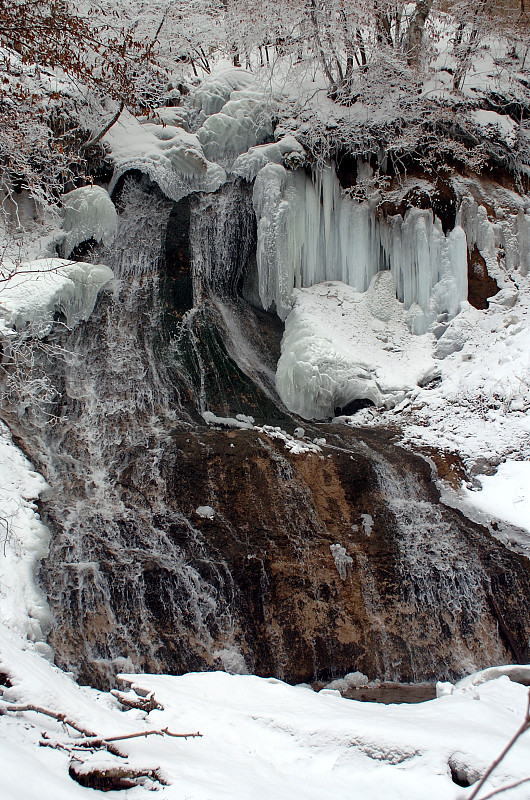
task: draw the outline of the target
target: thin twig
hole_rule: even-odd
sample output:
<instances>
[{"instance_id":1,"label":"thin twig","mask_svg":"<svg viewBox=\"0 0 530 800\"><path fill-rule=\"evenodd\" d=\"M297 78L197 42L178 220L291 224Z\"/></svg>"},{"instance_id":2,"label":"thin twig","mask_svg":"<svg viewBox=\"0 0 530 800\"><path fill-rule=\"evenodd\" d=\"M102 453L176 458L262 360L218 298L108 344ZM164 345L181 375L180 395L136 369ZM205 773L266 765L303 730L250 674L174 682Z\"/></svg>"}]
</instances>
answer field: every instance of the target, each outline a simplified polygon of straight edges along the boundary
<instances>
[{"instance_id":1,"label":"thin twig","mask_svg":"<svg viewBox=\"0 0 530 800\"><path fill-rule=\"evenodd\" d=\"M530 777L526 777L518 781L500 787L494 790L488 794L483 796L480 800L488 800L493 797L505 791L508 791L530 781Z\"/></svg>"},{"instance_id":2,"label":"thin twig","mask_svg":"<svg viewBox=\"0 0 530 800\"><path fill-rule=\"evenodd\" d=\"M469 796L467 800L473 800L477 797L478 793L485 782L492 773L505 757L507 754L524 732L530 728L530 689L529 691L525 716L521 725L496 759L491 764L473 791Z\"/></svg>"}]
</instances>

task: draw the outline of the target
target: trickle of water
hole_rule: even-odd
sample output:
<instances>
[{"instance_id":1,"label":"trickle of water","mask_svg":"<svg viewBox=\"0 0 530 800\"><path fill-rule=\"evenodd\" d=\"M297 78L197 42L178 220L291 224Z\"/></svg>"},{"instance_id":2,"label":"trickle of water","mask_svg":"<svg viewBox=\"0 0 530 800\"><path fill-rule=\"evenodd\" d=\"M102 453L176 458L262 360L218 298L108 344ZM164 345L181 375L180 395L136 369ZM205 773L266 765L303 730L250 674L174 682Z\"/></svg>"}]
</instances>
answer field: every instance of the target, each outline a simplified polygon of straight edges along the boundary
<instances>
[{"instance_id":1,"label":"trickle of water","mask_svg":"<svg viewBox=\"0 0 530 800\"><path fill-rule=\"evenodd\" d=\"M425 489L411 471L390 463L379 453L372 451L371 457L380 489L395 520L397 553L396 563L403 615L411 616L420 631L422 627L427 631L434 625L451 640L453 650L463 664L486 663L501 663L506 657L506 652L498 636L497 624L491 613L491 582L488 572L477 556L476 543L466 536L444 507L425 496ZM411 669L418 680L425 668L421 650L410 648Z\"/></svg>"}]
</instances>

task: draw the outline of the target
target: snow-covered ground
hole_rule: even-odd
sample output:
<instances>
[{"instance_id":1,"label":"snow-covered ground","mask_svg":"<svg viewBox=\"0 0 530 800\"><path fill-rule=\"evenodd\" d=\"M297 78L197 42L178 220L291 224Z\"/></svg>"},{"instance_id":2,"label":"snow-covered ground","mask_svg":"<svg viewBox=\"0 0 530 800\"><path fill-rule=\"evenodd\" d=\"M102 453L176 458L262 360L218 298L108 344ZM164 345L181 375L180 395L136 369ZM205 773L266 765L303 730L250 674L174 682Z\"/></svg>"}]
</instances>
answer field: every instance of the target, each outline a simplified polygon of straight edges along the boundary
<instances>
[{"instance_id":1,"label":"snow-covered ground","mask_svg":"<svg viewBox=\"0 0 530 800\"><path fill-rule=\"evenodd\" d=\"M133 767L159 777L163 784L148 777L145 785L127 790L127 798L147 798L149 789L158 788L160 797L177 800L244 800L277 797L286 800L321 800L338 796L395 800L464 800L472 792L453 783L451 774L474 783L513 735L523 720L528 689L505 676L482 683L451 687L444 684L437 699L416 705L381 705L347 700L331 689L315 694L308 686L291 687L277 680L218 673L195 673L178 677L145 675L126 676L126 680L151 693L163 708L151 711L123 710L113 696L80 686L34 651L33 647L2 627L0 631L0 669L12 680L0 703L0 748L3 766L0 772L0 796L5 800L53 798L59 800L94 796L92 789L82 787L68 776L72 760L78 771ZM98 738L167 729L173 733L201 733L201 738L180 739L159 735L123 740L116 743L124 758L101 751L75 750L75 743L84 737L69 726L32 711L7 711L7 706L27 702L62 714ZM529 742L527 733L497 768L479 796L499 786L529 778ZM527 800L529 792L527 783L509 793L511 800Z\"/></svg>"},{"instance_id":2,"label":"snow-covered ground","mask_svg":"<svg viewBox=\"0 0 530 800\"><path fill-rule=\"evenodd\" d=\"M519 277L519 290L513 293L509 306L491 301L488 310L480 311L466 304L438 342L432 341L428 349L435 357L438 377L422 387L416 386L403 401L390 410L365 409L349 419L352 425L398 425L402 432L402 442L412 449L442 453L460 460L474 482L462 490L461 497L487 514L490 519L499 518L530 532L530 476L527 469L530 456L530 288L528 278ZM376 363L377 357L372 355L372 363Z\"/></svg>"}]
</instances>

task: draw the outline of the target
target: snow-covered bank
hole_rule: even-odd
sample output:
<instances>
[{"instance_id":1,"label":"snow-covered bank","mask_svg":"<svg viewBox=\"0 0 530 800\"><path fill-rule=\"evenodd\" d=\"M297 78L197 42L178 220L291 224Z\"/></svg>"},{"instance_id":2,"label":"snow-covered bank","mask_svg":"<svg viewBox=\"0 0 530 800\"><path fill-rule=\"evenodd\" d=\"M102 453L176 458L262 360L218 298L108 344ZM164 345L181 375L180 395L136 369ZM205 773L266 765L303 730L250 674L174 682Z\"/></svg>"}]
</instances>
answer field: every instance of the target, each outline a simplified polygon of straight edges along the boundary
<instances>
[{"instance_id":1,"label":"snow-covered bank","mask_svg":"<svg viewBox=\"0 0 530 800\"><path fill-rule=\"evenodd\" d=\"M13 685L4 691L0 713L11 703L34 703L65 714L88 730L107 737L167 728L174 733L200 732L203 737L187 740L156 736L119 741L125 760L104 753L74 752L73 758L93 768L119 764L157 772L167 785L156 784L160 797L197 800L300 799L314 800L353 795L369 800L384 796L390 800L458 800L471 792L455 784L450 774L473 783L499 753L523 720L528 690L505 676L479 684L452 688L452 693L415 706L361 703L341 698L338 692L327 690L316 695L309 687L291 687L277 680L220 673L193 673L178 677L145 675L127 676L127 680L153 693L163 709L147 713L136 710L121 711L118 702L108 694L80 687L4 628L0 629L0 670L8 675ZM48 796L61 800L94 796L92 790L80 786L68 776L69 753L39 745L59 742L63 747L72 746L79 734L35 712L7 713L0 717L0 750L5 767L0 773L0 795L6 800L21 798L21 777L23 773L25 800L42 799L44 785ZM523 737L485 785L490 789L528 777L529 742ZM148 779L145 786L128 790L130 798L148 798L152 782ZM514 800L525 800L529 794L525 784L509 793Z\"/></svg>"}]
</instances>

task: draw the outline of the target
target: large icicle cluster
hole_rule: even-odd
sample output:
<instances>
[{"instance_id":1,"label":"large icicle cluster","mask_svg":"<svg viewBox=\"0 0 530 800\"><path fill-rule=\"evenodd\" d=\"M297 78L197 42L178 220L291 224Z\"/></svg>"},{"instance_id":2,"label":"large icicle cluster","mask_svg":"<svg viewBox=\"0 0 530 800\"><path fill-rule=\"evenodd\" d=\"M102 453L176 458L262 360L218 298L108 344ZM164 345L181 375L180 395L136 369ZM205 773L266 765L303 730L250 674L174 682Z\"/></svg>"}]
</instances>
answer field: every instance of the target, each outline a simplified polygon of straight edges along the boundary
<instances>
[{"instance_id":1,"label":"large icicle cluster","mask_svg":"<svg viewBox=\"0 0 530 800\"><path fill-rule=\"evenodd\" d=\"M357 202L343 194L333 168L329 168L311 177L300 170L292 172L280 164L268 163L257 173L254 190L254 206L258 222L258 246L257 255L260 297L265 309L274 306L284 320L291 309L291 292L293 288L309 287L324 281L341 281L361 292L366 291L374 275L381 270L390 269L394 278L397 297L409 312L409 327L413 333L424 333L435 318L443 313L454 317L467 295L467 248L465 235L459 225L445 237L440 222L431 211L412 208L404 214L381 220L369 202Z\"/></svg>"}]
</instances>

